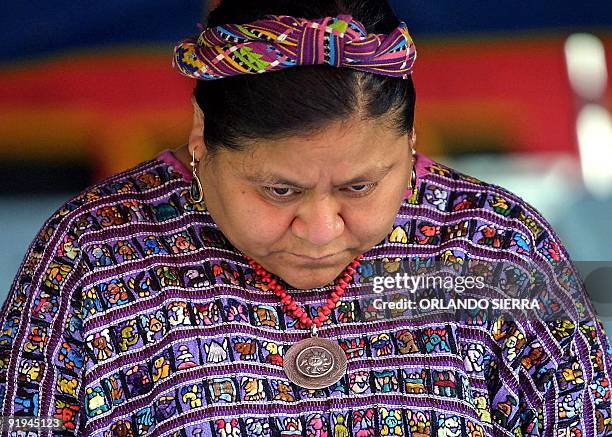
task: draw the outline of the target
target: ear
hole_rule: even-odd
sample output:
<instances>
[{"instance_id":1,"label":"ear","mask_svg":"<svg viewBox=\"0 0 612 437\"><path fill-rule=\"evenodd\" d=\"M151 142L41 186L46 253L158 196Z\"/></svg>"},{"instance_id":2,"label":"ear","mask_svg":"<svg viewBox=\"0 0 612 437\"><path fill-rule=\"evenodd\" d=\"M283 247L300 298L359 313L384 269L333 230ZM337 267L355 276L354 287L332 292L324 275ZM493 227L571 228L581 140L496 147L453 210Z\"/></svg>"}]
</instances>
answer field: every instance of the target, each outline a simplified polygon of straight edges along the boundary
<instances>
[{"instance_id":1,"label":"ear","mask_svg":"<svg viewBox=\"0 0 612 437\"><path fill-rule=\"evenodd\" d=\"M204 141L204 116L203 112L197 103L196 99L192 95L193 116L192 125L188 141L189 155L191 156L195 155L196 160L200 161L206 156L206 149Z\"/></svg>"},{"instance_id":2,"label":"ear","mask_svg":"<svg viewBox=\"0 0 612 437\"><path fill-rule=\"evenodd\" d=\"M409 141L412 155L414 156L416 152L416 134L414 126L409 134Z\"/></svg>"}]
</instances>

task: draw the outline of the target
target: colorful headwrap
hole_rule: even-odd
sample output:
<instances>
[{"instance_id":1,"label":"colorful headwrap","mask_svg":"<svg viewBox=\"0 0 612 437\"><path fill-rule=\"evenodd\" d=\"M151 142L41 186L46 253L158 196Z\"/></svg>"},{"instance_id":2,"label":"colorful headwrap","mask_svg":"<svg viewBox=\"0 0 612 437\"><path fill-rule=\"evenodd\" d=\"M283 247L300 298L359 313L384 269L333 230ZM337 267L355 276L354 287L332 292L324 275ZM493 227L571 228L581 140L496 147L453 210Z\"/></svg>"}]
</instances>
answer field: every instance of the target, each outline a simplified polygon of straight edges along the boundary
<instances>
[{"instance_id":1,"label":"colorful headwrap","mask_svg":"<svg viewBox=\"0 0 612 437\"><path fill-rule=\"evenodd\" d=\"M314 65L325 64L336 67L347 67L376 74L406 78L411 74L416 57L416 48L404 22L389 34L368 34L363 25L348 15L310 20L283 15L268 15L263 19L244 25L230 24L204 29L197 39L189 38L175 46L173 64L183 74L189 77L202 80L213 80L236 75L265 73L302 65Z\"/></svg>"}]
</instances>

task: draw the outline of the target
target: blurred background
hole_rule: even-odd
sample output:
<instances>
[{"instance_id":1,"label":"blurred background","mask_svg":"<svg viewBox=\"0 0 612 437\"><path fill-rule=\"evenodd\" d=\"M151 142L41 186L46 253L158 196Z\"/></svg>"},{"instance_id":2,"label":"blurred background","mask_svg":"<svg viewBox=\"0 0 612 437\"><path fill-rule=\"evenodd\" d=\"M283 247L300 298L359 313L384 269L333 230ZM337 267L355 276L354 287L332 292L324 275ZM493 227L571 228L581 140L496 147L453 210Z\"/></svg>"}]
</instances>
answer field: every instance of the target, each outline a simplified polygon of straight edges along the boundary
<instances>
[{"instance_id":1,"label":"blurred background","mask_svg":"<svg viewBox=\"0 0 612 437\"><path fill-rule=\"evenodd\" d=\"M407 23L419 51L414 78L417 91L417 145L420 150L443 163L481 179L501 185L526 199L550 221L588 282L593 301L612 333L612 273L612 251L612 92L610 74L612 63L612 1L596 0L578 3L567 0L548 1L482 0L390 0L398 15ZM112 0L76 4L63 0L50 1L4 2L0 8L0 23L3 33L0 45L0 225L0 297L3 301L29 244L47 217L68 198L100 179L153 157L158 151L185 143L191 119L190 104L191 81L174 72L171 65L172 48L180 38L198 33L197 25L210 5L200 1Z\"/></svg>"}]
</instances>

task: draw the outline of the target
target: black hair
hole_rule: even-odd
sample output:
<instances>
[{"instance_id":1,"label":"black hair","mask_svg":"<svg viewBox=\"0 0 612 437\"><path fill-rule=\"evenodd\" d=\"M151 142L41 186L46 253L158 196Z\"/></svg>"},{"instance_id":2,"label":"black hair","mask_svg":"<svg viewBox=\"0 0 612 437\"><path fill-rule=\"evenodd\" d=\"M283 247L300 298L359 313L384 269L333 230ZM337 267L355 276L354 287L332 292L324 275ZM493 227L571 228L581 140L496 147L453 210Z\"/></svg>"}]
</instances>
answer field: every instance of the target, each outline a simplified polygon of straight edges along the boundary
<instances>
[{"instance_id":1,"label":"black hair","mask_svg":"<svg viewBox=\"0 0 612 437\"><path fill-rule=\"evenodd\" d=\"M222 147L242 151L249 140L278 139L306 135L314 130L321 130L331 123L343 121L357 114L362 120L376 119L386 114L389 116L389 128L396 129L398 136L407 134L412 129L414 120L415 92L412 78L405 79L372 74L348 68L337 68L325 65L294 67L275 72L253 75L240 75L212 81L198 80L193 94L205 117L204 140L209 152L213 154ZM209 14L206 25L211 27L223 24L242 24L257 20L268 14L293 16L313 19L342 14L349 14L364 25L368 33L391 33L400 23L387 0L224 0Z\"/></svg>"}]
</instances>

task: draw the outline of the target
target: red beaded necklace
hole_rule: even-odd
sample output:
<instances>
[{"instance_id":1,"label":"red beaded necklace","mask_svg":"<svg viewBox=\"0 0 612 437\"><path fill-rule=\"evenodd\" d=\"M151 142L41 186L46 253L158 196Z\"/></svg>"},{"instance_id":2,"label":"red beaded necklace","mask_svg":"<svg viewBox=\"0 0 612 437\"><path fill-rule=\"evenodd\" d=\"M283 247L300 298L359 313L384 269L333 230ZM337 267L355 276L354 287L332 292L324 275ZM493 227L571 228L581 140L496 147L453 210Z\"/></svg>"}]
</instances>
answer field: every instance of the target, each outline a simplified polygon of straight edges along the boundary
<instances>
[{"instance_id":1,"label":"red beaded necklace","mask_svg":"<svg viewBox=\"0 0 612 437\"><path fill-rule=\"evenodd\" d=\"M302 307L298 305L282 284L273 278L271 274L255 261L248 257L249 263L261 281L268 285L279 298L283 306L283 311L300 322L304 326L311 329L311 337L300 341L289 348L283 359L283 367L289 379L302 387L314 389L327 387L338 381L346 371L346 355L337 343L324 338L318 338L318 329L327 319L330 313L334 309L350 283L362 258L362 254L351 262L335 281L335 287L324 305L317 310L317 316L312 319Z\"/></svg>"},{"instance_id":2,"label":"red beaded necklace","mask_svg":"<svg viewBox=\"0 0 612 437\"><path fill-rule=\"evenodd\" d=\"M284 286L275 279L273 279L271 274L255 261L247 257L251 266L262 281L267 284L280 299L283 306L283 310L292 317L299 320L306 327L311 328L313 324L318 328L325 321L344 293L346 288L350 284L357 267L360 265L361 255L352 261L336 280L335 288L330 297L324 305L318 309L318 315L313 319L308 316L303 308L297 304L291 295L289 295Z\"/></svg>"}]
</instances>

